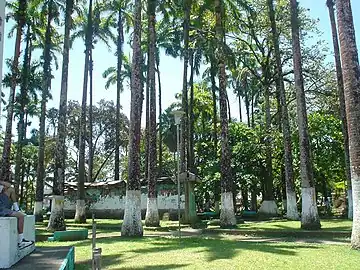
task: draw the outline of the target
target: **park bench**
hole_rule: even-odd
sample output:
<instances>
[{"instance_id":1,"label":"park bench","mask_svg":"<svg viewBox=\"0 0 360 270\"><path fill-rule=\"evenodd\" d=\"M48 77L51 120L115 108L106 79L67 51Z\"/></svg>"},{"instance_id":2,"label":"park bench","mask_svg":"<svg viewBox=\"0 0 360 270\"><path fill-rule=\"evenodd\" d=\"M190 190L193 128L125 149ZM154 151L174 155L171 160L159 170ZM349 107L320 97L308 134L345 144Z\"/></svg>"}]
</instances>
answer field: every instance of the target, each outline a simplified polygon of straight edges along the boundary
<instances>
[{"instance_id":1,"label":"park bench","mask_svg":"<svg viewBox=\"0 0 360 270\"><path fill-rule=\"evenodd\" d=\"M69 241L86 240L88 237L88 230L86 229L80 229L78 230L59 231L55 231L53 236L48 238L48 241Z\"/></svg>"},{"instance_id":2,"label":"park bench","mask_svg":"<svg viewBox=\"0 0 360 270\"><path fill-rule=\"evenodd\" d=\"M1 247L0 258L0 269L5 269L9 268L23 258L35 250L35 243L29 246L21 249L18 248L18 242L17 219L14 217L0 217L0 243ZM29 216L25 216L24 223L24 239L35 242L35 216L31 215Z\"/></svg>"},{"instance_id":3,"label":"park bench","mask_svg":"<svg viewBox=\"0 0 360 270\"><path fill-rule=\"evenodd\" d=\"M203 213L198 213L198 216L203 219L211 219L219 217L219 213L213 212L201 212Z\"/></svg>"}]
</instances>

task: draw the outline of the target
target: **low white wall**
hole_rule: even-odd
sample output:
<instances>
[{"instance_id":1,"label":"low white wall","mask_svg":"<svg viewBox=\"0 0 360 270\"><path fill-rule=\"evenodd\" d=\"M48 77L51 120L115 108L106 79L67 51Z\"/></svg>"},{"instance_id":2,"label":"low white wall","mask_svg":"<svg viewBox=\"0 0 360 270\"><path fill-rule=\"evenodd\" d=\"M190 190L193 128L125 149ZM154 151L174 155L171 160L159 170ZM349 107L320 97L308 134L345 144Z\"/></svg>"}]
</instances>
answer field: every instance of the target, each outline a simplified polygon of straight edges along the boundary
<instances>
[{"instance_id":1,"label":"low white wall","mask_svg":"<svg viewBox=\"0 0 360 270\"><path fill-rule=\"evenodd\" d=\"M18 249L18 242L17 219L14 217L0 217L0 241L1 245L0 252L0 268L8 268L17 263L21 259L32 252L35 248L35 244L22 249ZM35 216L26 216L24 222L24 237L28 240L35 241Z\"/></svg>"},{"instance_id":2,"label":"low white wall","mask_svg":"<svg viewBox=\"0 0 360 270\"><path fill-rule=\"evenodd\" d=\"M96 202L90 204L89 210L124 210L125 206L125 197L108 195L106 196L100 196ZM178 209L178 198L176 194L175 195L163 196L158 196L157 200L158 204L158 209L161 210L169 210L169 211ZM75 207L76 203L75 201L71 201L65 197L64 206L64 211L75 211ZM141 206L142 210L146 210L147 204L147 194L141 194ZM184 195L181 195L181 201L180 208L184 210Z\"/></svg>"}]
</instances>

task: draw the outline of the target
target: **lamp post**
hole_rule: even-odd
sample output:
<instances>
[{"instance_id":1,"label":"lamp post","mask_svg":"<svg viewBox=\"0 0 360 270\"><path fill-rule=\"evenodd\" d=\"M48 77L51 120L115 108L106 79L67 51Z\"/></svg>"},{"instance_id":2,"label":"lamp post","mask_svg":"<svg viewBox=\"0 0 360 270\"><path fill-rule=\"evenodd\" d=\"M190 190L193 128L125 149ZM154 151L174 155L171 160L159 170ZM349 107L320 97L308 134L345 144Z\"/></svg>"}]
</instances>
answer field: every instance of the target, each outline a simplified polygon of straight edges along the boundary
<instances>
[{"instance_id":1,"label":"lamp post","mask_svg":"<svg viewBox=\"0 0 360 270\"><path fill-rule=\"evenodd\" d=\"M177 129L177 137L176 135L177 141L177 177L178 197L178 224L179 238L181 237L180 232L181 232L180 215L180 157L179 159L180 153L180 132L181 128L180 126L181 120L185 112L184 112L180 110L174 110L176 111L172 111L171 114L174 115L174 118Z\"/></svg>"}]
</instances>

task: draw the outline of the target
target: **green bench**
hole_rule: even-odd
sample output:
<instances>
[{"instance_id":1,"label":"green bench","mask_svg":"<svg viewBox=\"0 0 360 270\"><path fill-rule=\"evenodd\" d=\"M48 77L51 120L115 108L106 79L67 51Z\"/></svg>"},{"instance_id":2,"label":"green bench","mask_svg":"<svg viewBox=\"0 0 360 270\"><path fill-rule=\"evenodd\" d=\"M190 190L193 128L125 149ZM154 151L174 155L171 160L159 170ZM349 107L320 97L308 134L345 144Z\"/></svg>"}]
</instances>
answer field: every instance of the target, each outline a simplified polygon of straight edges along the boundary
<instances>
[{"instance_id":1,"label":"green bench","mask_svg":"<svg viewBox=\"0 0 360 270\"><path fill-rule=\"evenodd\" d=\"M53 235L53 237L50 237L49 236L48 241L71 241L84 240L88 238L88 230L86 229L82 229L80 230L59 231L55 231Z\"/></svg>"},{"instance_id":2,"label":"green bench","mask_svg":"<svg viewBox=\"0 0 360 270\"><path fill-rule=\"evenodd\" d=\"M242 213L242 217L253 217L257 216L257 212L256 211L244 210Z\"/></svg>"},{"instance_id":3,"label":"green bench","mask_svg":"<svg viewBox=\"0 0 360 270\"><path fill-rule=\"evenodd\" d=\"M201 212L203 213L198 213L198 216L201 217L206 218L204 219L209 219L214 218L219 216L219 213L213 212Z\"/></svg>"}]
</instances>

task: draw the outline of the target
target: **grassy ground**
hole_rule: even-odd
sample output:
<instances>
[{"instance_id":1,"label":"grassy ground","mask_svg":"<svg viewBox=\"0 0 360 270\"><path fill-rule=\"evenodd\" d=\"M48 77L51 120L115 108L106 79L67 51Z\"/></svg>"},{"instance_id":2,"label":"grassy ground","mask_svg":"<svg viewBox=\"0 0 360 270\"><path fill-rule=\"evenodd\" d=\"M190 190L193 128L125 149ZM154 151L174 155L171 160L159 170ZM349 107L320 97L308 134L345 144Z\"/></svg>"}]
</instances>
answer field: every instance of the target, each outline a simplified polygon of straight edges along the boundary
<instances>
[{"instance_id":1,"label":"grassy ground","mask_svg":"<svg viewBox=\"0 0 360 270\"><path fill-rule=\"evenodd\" d=\"M295 238L284 238L284 242L267 242L240 240L230 236L224 236L223 232L216 234L203 233L195 236L179 239L172 236L165 236L160 233L173 230L176 226L176 222L167 222L162 224L162 228L159 233L160 237L154 237L148 236L141 239L125 239L120 237L120 220L98 220L99 236L96 244L102 248L103 269L234 269L357 269L360 263L360 255L358 251L351 250L348 245L298 243ZM71 242L38 242L36 246L75 246L76 254L77 269L90 269L91 247L91 239L85 241ZM237 230L256 231L278 230L282 232L291 231L300 231L299 222L281 221L274 222L261 222L240 224ZM334 234L351 230L351 222L343 220L322 221L324 231L332 232ZM81 225L68 223L69 228L90 228L91 224ZM44 225L38 225L38 234L44 233ZM156 234L153 230L145 229L145 235ZM313 233L313 240L317 239L317 235Z\"/></svg>"}]
</instances>

